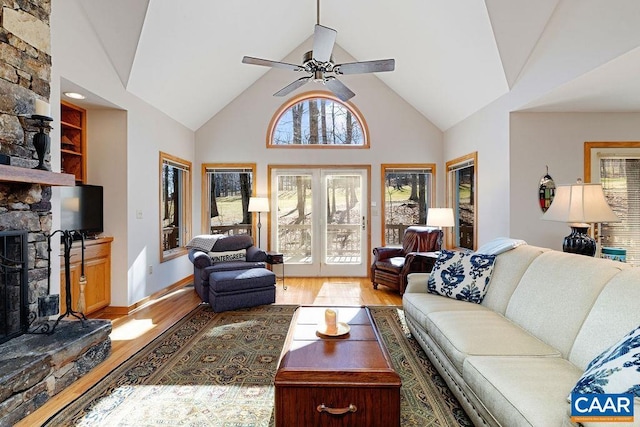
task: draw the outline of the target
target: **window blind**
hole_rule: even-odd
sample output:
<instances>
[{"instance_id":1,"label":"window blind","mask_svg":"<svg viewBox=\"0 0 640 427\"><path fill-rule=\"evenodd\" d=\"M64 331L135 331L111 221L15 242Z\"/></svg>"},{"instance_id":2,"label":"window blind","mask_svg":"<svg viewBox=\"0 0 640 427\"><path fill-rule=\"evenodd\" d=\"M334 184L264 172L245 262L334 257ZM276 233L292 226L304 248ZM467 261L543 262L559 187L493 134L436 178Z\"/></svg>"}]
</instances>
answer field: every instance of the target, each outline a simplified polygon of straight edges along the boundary
<instances>
[{"instance_id":1,"label":"window blind","mask_svg":"<svg viewBox=\"0 0 640 427\"><path fill-rule=\"evenodd\" d=\"M627 262L636 266L640 266L640 159L615 156L600 159L600 178L603 190L609 204L621 221L617 223L602 224L601 230L602 246L624 248L627 252Z\"/></svg>"},{"instance_id":2,"label":"window blind","mask_svg":"<svg viewBox=\"0 0 640 427\"><path fill-rule=\"evenodd\" d=\"M474 160L468 160L461 163L449 166L448 171L449 172L453 172L470 167L474 167Z\"/></svg>"}]
</instances>

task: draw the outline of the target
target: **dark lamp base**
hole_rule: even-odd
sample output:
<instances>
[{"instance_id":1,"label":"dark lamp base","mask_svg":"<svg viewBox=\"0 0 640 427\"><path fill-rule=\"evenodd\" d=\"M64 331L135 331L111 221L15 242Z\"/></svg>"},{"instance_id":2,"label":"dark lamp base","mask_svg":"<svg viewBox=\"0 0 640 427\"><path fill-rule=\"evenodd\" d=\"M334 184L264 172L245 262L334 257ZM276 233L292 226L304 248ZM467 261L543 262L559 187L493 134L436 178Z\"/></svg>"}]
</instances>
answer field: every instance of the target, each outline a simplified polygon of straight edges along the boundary
<instances>
[{"instance_id":1,"label":"dark lamp base","mask_svg":"<svg viewBox=\"0 0 640 427\"><path fill-rule=\"evenodd\" d=\"M595 256L596 250L596 241L587 234L589 227L577 226L571 226L571 234L565 237L563 243L563 251L565 252L590 256Z\"/></svg>"}]
</instances>

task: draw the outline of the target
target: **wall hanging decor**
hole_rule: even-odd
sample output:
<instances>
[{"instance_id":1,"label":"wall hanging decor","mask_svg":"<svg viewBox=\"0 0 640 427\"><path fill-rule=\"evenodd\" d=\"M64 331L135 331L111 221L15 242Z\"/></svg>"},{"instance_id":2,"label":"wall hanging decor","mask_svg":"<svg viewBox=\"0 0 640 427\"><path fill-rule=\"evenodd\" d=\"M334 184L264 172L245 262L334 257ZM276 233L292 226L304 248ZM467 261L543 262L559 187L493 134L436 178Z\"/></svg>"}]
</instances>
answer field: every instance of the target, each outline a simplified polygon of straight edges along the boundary
<instances>
[{"instance_id":1,"label":"wall hanging decor","mask_svg":"<svg viewBox=\"0 0 640 427\"><path fill-rule=\"evenodd\" d=\"M555 183L553 179L548 172L548 166L546 166L546 173L541 179L539 185L539 201L540 207L543 213L547 211L553 200L555 193Z\"/></svg>"}]
</instances>

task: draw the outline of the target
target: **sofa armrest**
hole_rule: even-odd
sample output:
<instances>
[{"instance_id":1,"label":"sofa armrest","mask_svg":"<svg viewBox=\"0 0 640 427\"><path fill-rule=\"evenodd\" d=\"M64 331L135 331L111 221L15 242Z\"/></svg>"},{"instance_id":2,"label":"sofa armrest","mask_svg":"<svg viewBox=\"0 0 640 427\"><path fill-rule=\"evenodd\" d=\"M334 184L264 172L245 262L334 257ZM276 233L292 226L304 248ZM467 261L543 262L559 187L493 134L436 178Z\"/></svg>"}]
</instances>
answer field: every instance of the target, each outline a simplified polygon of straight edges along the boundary
<instances>
[{"instance_id":1,"label":"sofa armrest","mask_svg":"<svg viewBox=\"0 0 640 427\"><path fill-rule=\"evenodd\" d=\"M246 253L246 260L249 262L265 262L267 258L267 256L266 251L263 250L254 245L247 248Z\"/></svg>"},{"instance_id":2,"label":"sofa armrest","mask_svg":"<svg viewBox=\"0 0 640 427\"><path fill-rule=\"evenodd\" d=\"M374 262L394 257L404 256L403 248L391 247L378 247L373 249Z\"/></svg>"},{"instance_id":3,"label":"sofa armrest","mask_svg":"<svg viewBox=\"0 0 640 427\"><path fill-rule=\"evenodd\" d=\"M407 285L404 293L428 293L428 285L427 285L430 273L412 273L407 276Z\"/></svg>"},{"instance_id":4,"label":"sofa armrest","mask_svg":"<svg viewBox=\"0 0 640 427\"><path fill-rule=\"evenodd\" d=\"M195 267L199 269L203 269L212 265L213 265L211 258L208 253L200 250L195 249L191 249L188 254L189 260L193 263Z\"/></svg>"}]
</instances>

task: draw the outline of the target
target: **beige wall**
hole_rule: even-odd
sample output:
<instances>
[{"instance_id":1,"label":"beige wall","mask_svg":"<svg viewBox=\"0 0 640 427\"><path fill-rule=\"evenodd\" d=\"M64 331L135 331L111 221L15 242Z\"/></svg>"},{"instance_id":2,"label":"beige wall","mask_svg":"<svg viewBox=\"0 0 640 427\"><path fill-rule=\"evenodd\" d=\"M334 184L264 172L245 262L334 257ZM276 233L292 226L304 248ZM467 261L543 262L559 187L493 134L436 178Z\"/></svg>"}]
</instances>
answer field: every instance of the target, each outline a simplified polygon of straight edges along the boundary
<instances>
[{"instance_id":1,"label":"beige wall","mask_svg":"<svg viewBox=\"0 0 640 427\"><path fill-rule=\"evenodd\" d=\"M57 105L60 100L60 82L63 78L111 104L108 111L100 113L89 107L88 115L97 128L91 131L88 139L89 151L88 184L105 185L105 194L110 198L105 200L105 234L115 236L112 254L112 305L121 307L130 305L181 280L193 273L193 266L185 256L160 264L159 185L159 150L192 161L194 157L194 132L125 90L119 77L77 2L73 1L52 2L51 28L52 40L52 84L51 105ZM52 163L59 163L59 135L52 132ZM52 288L56 288L59 275L54 269L52 273ZM59 111L53 108L54 122L59 121ZM199 200L195 200L193 211L199 209ZM141 211L142 218L137 218L136 211ZM149 265L153 268L153 274L148 274ZM59 209L54 198L53 209ZM54 228L57 220L54 212Z\"/></svg>"},{"instance_id":2,"label":"beige wall","mask_svg":"<svg viewBox=\"0 0 640 427\"><path fill-rule=\"evenodd\" d=\"M512 113L510 121L510 223L510 235L524 239L531 244L561 250L564 236L568 235L570 230L566 224L540 220L542 213L537 203L537 191L540 179L545 173L545 165L549 165L549 173L557 184L571 184L584 175L583 168L584 162L583 149L585 141L640 141L640 113Z\"/></svg>"},{"instance_id":3,"label":"beige wall","mask_svg":"<svg viewBox=\"0 0 640 427\"><path fill-rule=\"evenodd\" d=\"M267 192L267 164L326 165L366 164L371 165L372 174L371 187L372 200L377 206L373 208L371 221L372 245L377 247L381 241L380 231L381 227L379 208L381 204L380 167L381 163L433 163L442 164L442 132L373 75L344 76L341 80L357 94L351 101L363 115L368 125L370 136L371 149L266 149L266 135L269 123L274 113L290 97L276 98L272 94L298 77L295 73L282 70L270 70L260 79L196 132L196 158L198 171L202 163L257 162L257 194L264 196ZM310 48L308 40L293 53L285 62L297 62L304 51ZM291 96L311 90L325 90L321 84L309 83ZM338 62L353 60L337 45L334 53ZM438 199L441 199L445 183L438 178ZM194 183L195 194L200 195L200 183Z\"/></svg>"}]
</instances>

